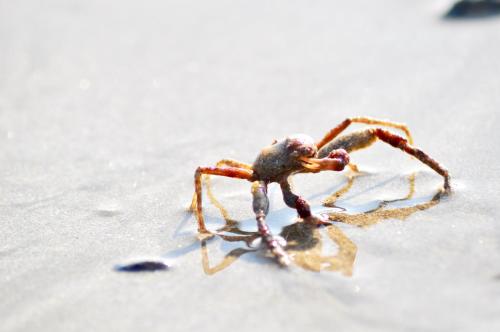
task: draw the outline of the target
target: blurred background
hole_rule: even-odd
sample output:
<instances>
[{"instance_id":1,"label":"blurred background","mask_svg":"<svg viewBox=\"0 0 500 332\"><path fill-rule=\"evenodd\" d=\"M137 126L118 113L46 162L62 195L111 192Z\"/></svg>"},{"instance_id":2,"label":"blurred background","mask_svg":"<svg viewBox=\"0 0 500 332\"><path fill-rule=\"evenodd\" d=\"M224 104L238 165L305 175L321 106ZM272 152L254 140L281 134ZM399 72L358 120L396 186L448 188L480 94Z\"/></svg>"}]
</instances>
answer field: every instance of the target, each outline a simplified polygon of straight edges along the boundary
<instances>
[{"instance_id":1,"label":"blurred background","mask_svg":"<svg viewBox=\"0 0 500 332\"><path fill-rule=\"evenodd\" d=\"M96 331L149 329L177 331L235 329L247 331L259 329L363 331L367 330L490 331L500 328L500 248L498 223L500 71L500 13L498 1L391 0L383 1L227 1L223 0L141 1L12 1L0 0L0 305L1 331ZM260 149L276 138L303 131L316 139L347 117L362 115L408 123L417 145L448 167L453 177L454 193L449 199L404 221L389 219L367 229L346 225L338 226L358 246L351 278L335 272L313 272L299 269L281 270L262 254L248 254L217 275L205 275L194 219L186 212L193 190L193 173L198 165L211 165L225 157L251 163ZM417 172L417 197L431 197L441 180L418 163L381 144L352 157L367 172L344 204L405 197L407 175ZM247 220L246 229L253 229L248 184L214 179L218 197L238 220ZM173 267L169 271L146 274L123 274L112 271L115 264L140 256L170 258ZM298 188L310 199L341 186L345 180L340 174L297 178ZM293 222L294 211L272 214L285 208L274 188L270 221L281 226ZM218 241L211 250L223 257L229 249ZM216 224L222 218L207 205L207 214Z\"/></svg>"}]
</instances>

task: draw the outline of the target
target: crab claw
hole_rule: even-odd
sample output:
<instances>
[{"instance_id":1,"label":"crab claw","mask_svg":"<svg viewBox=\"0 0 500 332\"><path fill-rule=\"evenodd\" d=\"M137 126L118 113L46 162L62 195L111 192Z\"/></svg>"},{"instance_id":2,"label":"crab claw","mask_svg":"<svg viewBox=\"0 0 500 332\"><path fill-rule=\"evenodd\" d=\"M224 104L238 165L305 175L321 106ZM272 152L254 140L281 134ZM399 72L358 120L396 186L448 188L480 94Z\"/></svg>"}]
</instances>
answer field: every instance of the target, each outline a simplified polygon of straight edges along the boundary
<instances>
[{"instance_id":1,"label":"crab claw","mask_svg":"<svg viewBox=\"0 0 500 332\"><path fill-rule=\"evenodd\" d=\"M343 149L339 149L331 152L327 157L323 158L313 158L301 157L302 164L305 168L315 172L323 171L324 170L339 171L343 170L350 160L348 153Z\"/></svg>"}]
</instances>

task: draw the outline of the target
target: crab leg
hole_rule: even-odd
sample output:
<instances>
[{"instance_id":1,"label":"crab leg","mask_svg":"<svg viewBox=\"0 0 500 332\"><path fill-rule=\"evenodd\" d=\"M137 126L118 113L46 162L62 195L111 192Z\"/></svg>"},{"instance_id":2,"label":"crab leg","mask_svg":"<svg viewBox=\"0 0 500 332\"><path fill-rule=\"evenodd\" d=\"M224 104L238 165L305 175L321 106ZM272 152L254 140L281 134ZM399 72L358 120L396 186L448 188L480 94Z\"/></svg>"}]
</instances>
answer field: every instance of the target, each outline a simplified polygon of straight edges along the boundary
<instances>
[{"instance_id":1,"label":"crab leg","mask_svg":"<svg viewBox=\"0 0 500 332\"><path fill-rule=\"evenodd\" d=\"M450 178L448 170L446 169L435 160L423 151L413 146L405 139L386 130L379 128L369 129L376 137L385 142L396 148L398 148L407 153L413 156L428 166L444 178L444 189L446 193L450 192Z\"/></svg>"},{"instance_id":2,"label":"crab leg","mask_svg":"<svg viewBox=\"0 0 500 332\"><path fill-rule=\"evenodd\" d=\"M305 222L317 225L330 225L330 222L326 219L316 215L312 214L310 206L306 199L302 197L297 195L293 192L291 186L290 181L288 178L280 182L281 189L283 194L283 198L286 205L297 210L298 215L302 218Z\"/></svg>"},{"instance_id":3,"label":"crab leg","mask_svg":"<svg viewBox=\"0 0 500 332\"><path fill-rule=\"evenodd\" d=\"M215 167L219 168L224 167L228 167L240 168L250 170L252 170L252 166L246 163L241 162L233 159L222 159L217 162ZM216 200L211 198L212 203L217 206L223 215L227 222L227 214L223 207ZM192 201L189 210L193 212L196 210L196 203L197 197L196 192L193 195ZM210 180L208 175L205 179L207 188ZM208 194L210 195L210 191Z\"/></svg>"},{"instance_id":4,"label":"crab leg","mask_svg":"<svg viewBox=\"0 0 500 332\"><path fill-rule=\"evenodd\" d=\"M283 198L286 205L292 208L295 208L300 217L304 219L308 218L312 215L309 203L303 198L295 194L292 190L291 185L288 179L284 181L280 182L281 189L283 194Z\"/></svg>"},{"instance_id":5,"label":"crab leg","mask_svg":"<svg viewBox=\"0 0 500 332\"><path fill-rule=\"evenodd\" d=\"M252 166L246 163L241 162L233 159L222 159L216 163L216 167L228 167L226 166L240 168L250 170L252 170Z\"/></svg>"},{"instance_id":6,"label":"crab leg","mask_svg":"<svg viewBox=\"0 0 500 332\"><path fill-rule=\"evenodd\" d=\"M369 117L355 117L351 118L348 118L335 127L330 130L316 145L319 150L325 145L336 137L343 131L352 123L361 123L371 125L378 125L390 127L402 130L405 134L409 143L413 145L413 139L410 132L409 128L405 124L394 122L387 120L382 120Z\"/></svg>"},{"instance_id":7,"label":"crab leg","mask_svg":"<svg viewBox=\"0 0 500 332\"><path fill-rule=\"evenodd\" d=\"M269 206L269 201L267 195L267 185L263 181L253 182L252 188L253 202L253 209L256 215L257 224L259 233L261 236L263 241L281 266L288 266L290 263L290 259L279 240L272 235L268 226L266 223L265 218L268 212Z\"/></svg>"},{"instance_id":8,"label":"crab leg","mask_svg":"<svg viewBox=\"0 0 500 332\"><path fill-rule=\"evenodd\" d=\"M318 157L327 156L327 158L340 149L344 149L350 152L365 148L370 146L378 139L390 145L403 151L416 158L428 166L444 178L444 185L445 193L450 192L450 178L449 173L445 168L423 151L411 145L409 141L402 137L381 128L371 128L351 133L340 137L331 143L325 146L320 150L318 152ZM321 168L316 165L313 160L310 167L311 167L316 171ZM330 151L334 148L337 148L337 150Z\"/></svg>"},{"instance_id":9,"label":"crab leg","mask_svg":"<svg viewBox=\"0 0 500 332\"><path fill-rule=\"evenodd\" d=\"M202 212L202 183L201 179L203 174L206 174L222 176L234 178L243 179L251 181L253 176L253 171L247 169L243 169L231 167L198 167L195 173L196 208L195 212L198 223L198 231L201 233L210 233L206 228ZM194 208L194 203L191 208Z\"/></svg>"}]
</instances>

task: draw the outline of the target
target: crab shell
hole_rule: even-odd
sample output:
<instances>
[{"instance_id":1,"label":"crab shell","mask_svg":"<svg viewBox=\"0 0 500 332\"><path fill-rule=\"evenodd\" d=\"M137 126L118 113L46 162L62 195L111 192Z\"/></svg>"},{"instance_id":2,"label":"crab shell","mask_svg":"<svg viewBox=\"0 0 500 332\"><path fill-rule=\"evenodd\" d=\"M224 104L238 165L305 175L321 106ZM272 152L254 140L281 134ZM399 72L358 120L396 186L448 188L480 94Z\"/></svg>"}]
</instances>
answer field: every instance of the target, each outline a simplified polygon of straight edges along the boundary
<instances>
[{"instance_id":1,"label":"crab shell","mask_svg":"<svg viewBox=\"0 0 500 332\"><path fill-rule=\"evenodd\" d=\"M303 163L299 157L316 157L318 150L312 138L303 134L295 134L280 140L262 149L252 166L256 180L268 182L279 182L291 175L305 170Z\"/></svg>"}]
</instances>

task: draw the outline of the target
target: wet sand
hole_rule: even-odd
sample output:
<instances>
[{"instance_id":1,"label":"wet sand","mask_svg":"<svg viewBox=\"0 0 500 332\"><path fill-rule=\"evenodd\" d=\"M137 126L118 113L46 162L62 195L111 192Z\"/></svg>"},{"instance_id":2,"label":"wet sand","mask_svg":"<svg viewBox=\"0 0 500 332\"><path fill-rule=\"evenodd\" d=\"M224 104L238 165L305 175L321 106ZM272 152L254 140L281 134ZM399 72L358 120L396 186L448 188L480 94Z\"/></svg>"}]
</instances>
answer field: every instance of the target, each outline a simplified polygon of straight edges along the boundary
<instances>
[{"instance_id":1,"label":"wet sand","mask_svg":"<svg viewBox=\"0 0 500 332\"><path fill-rule=\"evenodd\" d=\"M250 330L323 331L409 330L430 331L491 331L500 329L500 229L499 225L500 101L500 18L443 20L447 2L390 0L382 4L371 1L267 2L223 1L79 2L0 2L0 331L137 331ZM296 189L313 203L314 211L336 213L334 226L309 232L296 225L296 213L284 206L278 187L270 187L271 209L268 219L273 231L299 240L294 252L296 263L288 270L281 269L262 251L248 251L244 241L230 242L218 237L199 242L193 216L185 212L191 201L194 171L198 165L212 165L224 157L251 163L260 149L276 138L301 131L317 139L345 118L359 114L408 123L417 145L450 169L454 194L434 204L431 199L441 185L441 178L418 162L381 143L351 156L362 172L340 196L330 210L320 205L323 199L349 185L348 172L297 176ZM255 232L249 182L212 178L213 193L242 232ZM131 273L114 271L117 265L146 258L166 260L170 268L155 272ZM225 224L219 210L205 198L207 224L214 229ZM414 193L409 197L411 175L415 174Z\"/></svg>"}]
</instances>

